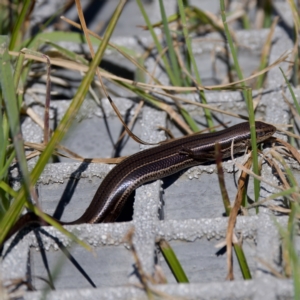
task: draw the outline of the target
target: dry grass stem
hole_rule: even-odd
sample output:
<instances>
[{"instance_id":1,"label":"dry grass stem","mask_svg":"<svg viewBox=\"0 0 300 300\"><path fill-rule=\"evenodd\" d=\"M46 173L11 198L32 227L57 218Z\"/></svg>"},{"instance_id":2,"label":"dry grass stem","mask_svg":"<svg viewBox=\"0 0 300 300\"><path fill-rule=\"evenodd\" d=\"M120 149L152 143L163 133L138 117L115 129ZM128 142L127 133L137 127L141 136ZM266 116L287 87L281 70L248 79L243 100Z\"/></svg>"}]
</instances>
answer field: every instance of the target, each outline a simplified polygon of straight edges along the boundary
<instances>
[{"instance_id":1,"label":"dry grass stem","mask_svg":"<svg viewBox=\"0 0 300 300\"><path fill-rule=\"evenodd\" d=\"M65 147L60 145L56 147L68 153L69 155L64 154L56 150L52 153L55 155L67 158L76 160L81 162L98 163L113 164L117 164L119 163L126 158L126 156L114 158L84 158L68 149ZM36 143L24 142L24 145L29 148L34 149L39 152L37 152L33 154L28 155L28 159L40 154L44 150L46 146L43 144Z\"/></svg>"},{"instance_id":2,"label":"dry grass stem","mask_svg":"<svg viewBox=\"0 0 300 300\"><path fill-rule=\"evenodd\" d=\"M237 81L222 85L203 86L191 87L181 87L169 86L161 85L149 84L142 82L138 82L114 75L111 74L102 70L101 74L104 78L119 81L140 87L147 91L154 91L158 88L165 90L177 92L195 92L199 90L222 90L252 79L265 73L287 59L290 55L289 50L283 54L273 63L266 68L257 73L246 78L242 80ZM51 64L73 70L85 72L88 70L88 67L77 62L73 62L65 59L57 58L50 58ZM45 58L40 57L30 54L25 54L25 59L30 59L41 62L47 62ZM9 54L13 56L19 56L18 52L9 51ZM238 89L242 89L239 86Z\"/></svg>"},{"instance_id":3,"label":"dry grass stem","mask_svg":"<svg viewBox=\"0 0 300 300\"><path fill-rule=\"evenodd\" d=\"M282 95L285 102L289 107L291 114L292 112L293 117L297 119L299 121L300 121L300 117L297 111L294 107L293 104L291 104L284 92L285 91L282 91Z\"/></svg>"},{"instance_id":4,"label":"dry grass stem","mask_svg":"<svg viewBox=\"0 0 300 300\"><path fill-rule=\"evenodd\" d=\"M136 108L134 112L134 114L129 123L128 122L128 127L131 131L132 129L132 128L137 118L141 111L144 104L144 102L145 101L141 100ZM121 142L121 141L124 137L126 135L126 131L124 130L121 134L116 144L120 142Z\"/></svg>"},{"instance_id":5,"label":"dry grass stem","mask_svg":"<svg viewBox=\"0 0 300 300\"><path fill-rule=\"evenodd\" d=\"M286 277L281 274L269 263L258 257L254 258L261 264L265 266L269 271L272 275L280 279L286 279Z\"/></svg>"},{"instance_id":6,"label":"dry grass stem","mask_svg":"<svg viewBox=\"0 0 300 300\"><path fill-rule=\"evenodd\" d=\"M300 155L297 149L290 144L278 138L275 138L274 141L283 145L284 145L287 149L292 155L295 160L299 163L300 163Z\"/></svg>"},{"instance_id":7,"label":"dry grass stem","mask_svg":"<svg viewBox=\"0 0 300 300\"><path fill-rule=\"evenodd\" d=\"M238 181L238 189L235 201L233 206L231 210L228 222L226 237L227 253L227 262L228 270L227 279L229 280L233 280L234 278L233 272L232 253L232 244L234 231L234 227L236 222L237 215L241 206L241 205L246 188L247 185L248 175L246 172L242 172ZM245 162L244 168L248 169L251 167L252 163L252 159L250 156L249 158L246 163Z\"/></svg>"},{"instance_id":8,"label":"dry grass stem","mask_svg":"<svg viewBox=\"0 0 300 300\"><path fill-rule=\"evenodd\" d=\"M155 75L151 74L148 70L138 63L138 62L125 52L123 51L117 46L112 43L108 42L108 45L117 51L128 60L138 68L140 69L148 75L152 81L156 82L158 80L153 76ZM67 18L62 16L61 19L65 21L71 25L79 29L82 29L81 25ZM101 42L102 38L101 37L92 31L91 31L87 29L88 33L92 36L100 40ZM154 45L147 48L149 52L148 55L154 47Z\"/></svg>"},{"instance_id":9,"label":"dry grass stem","mask_svg":"<svg viewBox=\"0 0 300 300\"><path fill-rule=\"evenodd\" d=\"M151 276L146 275L142 267L142 264L139 258L134 245L133 243L134 227L132 227L128 232L124 238L123 241L127 243L129 245L134 258L137 270L140 276L140 280L143 287L149 298L149 299L153 299L153 296L151 291L148 285L148 281L150 277Z\"/></svg>"}]
</instances>

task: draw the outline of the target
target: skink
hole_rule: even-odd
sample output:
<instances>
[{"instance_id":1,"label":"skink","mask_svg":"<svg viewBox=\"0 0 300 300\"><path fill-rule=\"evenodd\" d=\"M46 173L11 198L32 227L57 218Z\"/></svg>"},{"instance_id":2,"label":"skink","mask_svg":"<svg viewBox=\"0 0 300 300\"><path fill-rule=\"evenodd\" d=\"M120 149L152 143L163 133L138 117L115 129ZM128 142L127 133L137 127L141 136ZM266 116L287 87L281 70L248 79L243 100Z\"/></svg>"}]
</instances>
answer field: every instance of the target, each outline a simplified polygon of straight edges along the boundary
<instances>
[{"instance_id":1,"label":"skink","mask_svg":"<svg viewBox=\"0 0 300 300\"><path fill-rule=\"evenodd\" d=\"M169 141L153 148L142 151L130 156L123 161L111 170L109 174L105 177L94 196L92 202L80 218L72 222L58 222L63 225L67 225L83 223L89 223L112 222L117 218L130 194L138 187L147 182L166 177L187 168L215 160L215 147L216 143L220 144L223 158L230 158L232 143L233 145L233 154L243 151L250 146L250 129L248 121L217 132L202 134L198 133ZM263 142L275 133L276 129L274 126L260 122L255 122L257 143ZM34 223L41 224L40 218L30 212L20 217L8 235L8 237L25 226Z\"/></svg>"}]
</instances>

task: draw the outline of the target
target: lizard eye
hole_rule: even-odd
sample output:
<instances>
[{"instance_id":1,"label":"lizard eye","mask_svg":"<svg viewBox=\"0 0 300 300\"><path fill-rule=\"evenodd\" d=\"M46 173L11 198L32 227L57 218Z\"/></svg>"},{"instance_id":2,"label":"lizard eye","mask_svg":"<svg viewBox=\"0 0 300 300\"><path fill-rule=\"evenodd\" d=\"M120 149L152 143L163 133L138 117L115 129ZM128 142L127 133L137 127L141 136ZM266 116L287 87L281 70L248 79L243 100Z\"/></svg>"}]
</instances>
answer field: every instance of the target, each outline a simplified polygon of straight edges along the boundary
<instances>
[{"instance_id":1,"label":"lizard eye","mask_svg":"<svg viewBox=\"0 0 300 300\"><path fill-rule=\"evenodd\" d=\"M262 131L257 131L256 134L257 138L264 137L265 135L266 134Z\"/></svg>"}]
</instances>

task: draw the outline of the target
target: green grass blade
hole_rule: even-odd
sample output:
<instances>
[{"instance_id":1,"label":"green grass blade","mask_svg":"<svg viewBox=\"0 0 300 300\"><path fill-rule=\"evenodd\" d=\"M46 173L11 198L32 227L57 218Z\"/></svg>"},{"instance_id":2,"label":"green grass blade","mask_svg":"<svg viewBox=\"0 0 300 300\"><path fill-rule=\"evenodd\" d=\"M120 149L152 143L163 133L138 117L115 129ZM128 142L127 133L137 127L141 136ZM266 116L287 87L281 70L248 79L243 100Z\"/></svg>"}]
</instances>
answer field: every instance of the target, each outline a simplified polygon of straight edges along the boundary
<instances>
[{"instance_id":1,"label":"green grass blade","mask_svg":"<svg viewBox=\"0 0 300 300\"><path fill-rule=\"evenodd\" d=\"M75 53L69 50L54 43L49 41L45 41L45 43L51 46L59 51L60 55L61 55L69 59L80 63L86 65L88 65L89 61L84 58L80 55L78 55Z\"/></svg>"},{"instance_id":2,"label":"green grass blade","mask_svg":"<svg viewBox=\"0 0 300 300\"><path fill-rule=\"evenodd\" d=\"M8 158L3 164L3 167L1 167L0 172L0 180L4 180L2 179L7 176L8 171L9 167L11 164L16 155L16 153L14 149L10 154Z\"/></svg>"},{"instance_id":3,"label":"green grass blade","mask_svg":"<svg viewBox=\"0 0 300 300\"><path fill-rule=\"evenodd\" d=\"M24 149L23 141L21 132L19 111L13 77L9 54L8 55L7 42L8 40L6 36L0 36L0 82L2 93L3 98L6 108L10 130L11 135L16 152L18 162L22 176L22 180L24 181L26 193L28 197L30 193L30 183L29 176L25 154Z\"/></svg>"},{"instance_id":4,"label":"green grass blade","mask_svg":"<svg viewBox=\"0 0 300 300\"><path fill-rule=\"evenodd\" d=\"M30 0L26 0L23 2L23 6L20 14L18 17L12 33L11 38L9 45L9 50L14 50L19 36L22 31L21 28L25 22L26 14L30 5L32 1Z\"/></svg>"},{"instance_id":5,"label":"green grass blade","mask_svg":"<svg viewBox=\"0 0 300 300\"><path fill-rule=\"evenodd\" d=\"M289 90L295 105L298 115L300 115L300 106L293 90L290 83L287 78L282 69L283 68L279 68L284 78Z\"/></svg>"},{"instance_id":6,"label":"green grass blade","mask_svg":"<svg viewBox=\"0 0 300 300\"><path fill-rule=\"evenodd\" d=\"M243 76L238 60L237 52L232 39L228 25L226 20L226 16L224 0L220 0L221 15L223 23L225 34L229 45L233 60L236 72L239 79L240 80L244 79L243 78ZM243 91L244 98L245 100L247 96L245 91ZM245 83L243 81L240 86L245 87Z\"/></svg>"},{"instance_id":7,"label":"green grass blade","mask_svg":"<svg viewBox=\"0 0 300 300\"><path fill-rule=\"evenodd\" d=\"M234 63L235 69L236 69L239 80L242 80L243 78L242 72L240 67L239 64L237 56L237 52L232 39L228 25L226 20L226 16L224 0L220 0L221 15L224 27L225 34L230 48ZM246 84L242 83L243 86Z\"/></svg>"},{"instance_id":8,"label":"green grass blade","mask_svg":"<svg viewBox=\"0 0 300 300\"><path fill-rule=\"evenodd\" d=\"M251 25L249 17L247 14L244 14L242 17L243 29L245 30L249 30L251 29Z\"/></svg>"},{"instance_id":9,"label":"green grass blade","mask_svg":"<svg viewBox=\"0 0 300 300\"><path fill-rule=\"evenodd\" d=\"M6 184L8 181L8 170L12 159L11 160L9 164L5 163L7 162L8 148L8 137L9 129L7 120L5 112L1 109L0 116L0 181L4 182ZM10 204L11 198L6 192L1 190L0 193L0 220L6 212ZM2 96L0 93L0 103L2 103ZM15 158L15 153L14 156L11 158Z\"/></svg>"},{"instance_id":10,"label":"green grass blade","mask_svg":"<svg viewBox=\"0 0 300 300\"><path fill-rule=\"evenodd\" d=\"M218 25L206 12L202 10L197 7L193 6L188 6L186 9L186 13L191 16L193 16L195 15L200 22L201 25L210 25L213 29L217 31L222 32L224 31L223 28Z\"/></svg>"},{"instance_id":11,"label":"green grass blade","mask_svg":"<svg viewBox=\"0 0 300 300\"><path fill-rule=\"evenodd\" d=\"M277 25L279 18L280 17L276 17L273 22L266 40L262 49L262 51L260 63L258 71L260 71L266 68L268 64L270 52L270 50L272 42L272 37L274 33L274 31ZM263 87L263 84L267 74L265 73L266 74L261 74L261 75L257 77L256 88L257 89L259 89Z\"/></svg>"},{"instance_id":12,"label":"green grass blade","mask_svg":"<svg viewBox=\"0 0 300 300\"><path fill-rule=\"evenodd\" d=\"M93 251L92 250L91 246L90 246L81 240L74 234L70 232L62 226L59 222L48 215L39 210L36 206L30 205L27 207L31 210L38 216L54 227L66 236L83 247L84 248L89 251Z\"/></svg>"},{"instance_id":13,"label":"green grass blade","mask_svg":"<svg viewBox=\"0 0 300 300\"><path fill-rule=\"evenodd\" d=\"M272 23L273 12L272 1L262 1L262 2L264 6L263 8L264 12L264 18L263 27L266 28L270 28Z\"/></svg>"},{"instance_id":14,"label":"green grass blade","mask_svg":"<svg viewBox=\"0 0 300 300\"><path fill-rule=\"evenodd\" d=\"M20 79L22 74L23 69L23 65L25 57L24 53L21 52L17 60L17 61L14 74L14 85L16 89L16 92L18 100L17 102L18 104L18 108L20 111L22 103L23 99L23 85L22 80L20 83Z\"/></svg>"},{"instance_id":15,"label":"green grass blade","mask_svg":"<svg viewBox=\"0 0 300 300\"><path fill-rule=\"evenodd\" d=\"M195 58L193 54L191 40L188 33L184 7L183 2L182 0L178 0L178 5L182 23L184 36L186 44L188 51L189 58L190 58L194 73L195 73L196 80L198 85L202 85L202 83L198 69ZM211 115L210 110L209 110L205 108L204 111L208 127L209 127L213 128L214 126L213 120ZM204 91L200 91L200 96L201 100L204 104L208 104L207 103ZM192 130L195 130L192 128L191 126Z\"/></svg>"},{"instance_id":16,"label":"green grass blade","mask_svg":"<svg viewBox=\"0 0 300 300\"><path fill-rule=\"evenodd\" d=\"M182 86L181 74L179 66L176 55L174 49L173 41L171 36L168 24L168 22L163 2L162 0L159 0L159 3L161 15L163 23L164 35L165 33L168 50L168 54L169 54L172 71L174 75L175 81L173 84L177 86Z\"/></svg>"},{"instance_id":17,"label":"green grass blade","mask_svg":"<svg viewBox=\"0 0 300 300\"><path fill-rule=\"evenodd\" d=\"M245 280L251 280L252 278L249 266L246 259L244 252L242 248L239 244L234 244L234 248L240 268L241 271Z\"/></svg>"},{"instance_id":18,"label":"green grass blade","mask_svg":"<svg viewBox=\"0 0 300 300\"><path fill-rule=\"evenodd\" d=\"M177 257L175 253L172 248L166 240L162 240L159 242L159 246L163 255L175 278L178 283L189 283L189 281Z\"/></svg>"},{"instance_id":19,"label":"green grass blade","mask_svg":"<svg viewBox=\"0 0 300 300\"><path fill-rule=\"evenodd\" d=\"M68 32L57 31L53 32L44 32L37 35L32 39L25 40L20 46L18 50L25 48L36 49L36 46L42 41L49 41L53 43L64 42L70 42L78 44L80 44L84 43L84 36L82 33L74 32ZM98 46L101 42L97 39L91 36L91 41L93 45Z\"/></svg>"},{"instance_id":20,"label":"green grass blade","mask_svg":"<svg viewBox=\"0 0 300 300\"><path fill-rule=\"evenodd\" d=\"M7 121L6 122L6 118L2 111L0 113L0 153L0 173L5 163L6 157L6 151L8 139L8 129L6 125ZM0 100L2 100L1 98L0 96ZM2 102L2 101L0 102L1 104Z\"/></svg>"},{"instance_id":21,"label":"green grass blade","mask_svg":"<svg viewBox=\"0 0 300 300\"><path fill-rule=\"evenodd\" d=\"M7 193L14 198L17 196L17 192L11 188L8 184L2 181L1 183L0 181L0 189L1 189Z\"/></svg>"},{"instance_id":22,"label":"green grass blade","mask_svg":"<svg viewBox=\"0 0 300 300\"><path fill-rule=\"evenodd\" d=\"M24 61L25 57L24 53L20 53L19 57L18 55L17 63L15 68L14 77L14 85L16 88L17 89L21 75Z\"/></svg>"},{"instance_id":23,"label":"green grass blade","mask_svg":"<svg viewBox=\"0 0 300 300\"><path fill-rule=\"evenodd\" d=\"M176 80L175 76L174 76L168 61L166 57L163 52L163 49L155 33L152 25L144 8L141 0L136 0L137 3L144 18L146 24L154 42L157 50L159 54L162 58L164 65L166 71L169 77L172 84L175 85L176 85Z\"/></svg>"},{"instance_id":24,"label":"green grass blade","mask_svg":"<svg viewBox=\"0 0 300 300\"><path fill-rule=\"evenodd\" d=\"M184 119L192 130L194 132L198 132L199 130L199 128L197 124L184 107L180 106L179 109L180 113L183 117Z\"/></svg>"},{"instance_id":25,"label":"green grass blade","mask_svg":"<svg viewBox=\"0 0 300 300\"><path fill-rule=\"evenodd\" d=\"M163 5L162 0L160 0L160 5L162 16L164 27L164 29L168 43L168 48L173 69L172 70L166 57L163 53L162 47L155 33L152 25L143 7L141 0L136 0L138 5L145 20L147 26L151 34L157 49L163 60L165 69L167 73L172 84L176 86L179 86L183 84L183 80L181 80L181 73L175 52L173 46L172 40L168 26L168 20L165 14L164 6ZM187 123L194 132L200 131L197 124L190 116L186 110L179 106L178 109Z\"/></svg>"}]
</instances>

